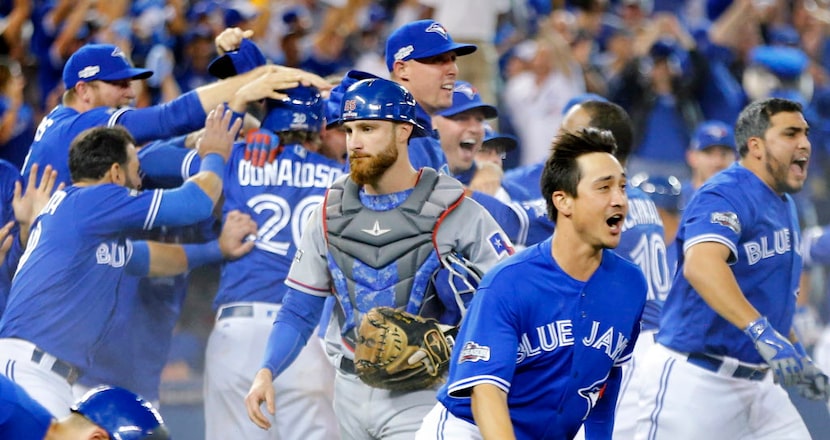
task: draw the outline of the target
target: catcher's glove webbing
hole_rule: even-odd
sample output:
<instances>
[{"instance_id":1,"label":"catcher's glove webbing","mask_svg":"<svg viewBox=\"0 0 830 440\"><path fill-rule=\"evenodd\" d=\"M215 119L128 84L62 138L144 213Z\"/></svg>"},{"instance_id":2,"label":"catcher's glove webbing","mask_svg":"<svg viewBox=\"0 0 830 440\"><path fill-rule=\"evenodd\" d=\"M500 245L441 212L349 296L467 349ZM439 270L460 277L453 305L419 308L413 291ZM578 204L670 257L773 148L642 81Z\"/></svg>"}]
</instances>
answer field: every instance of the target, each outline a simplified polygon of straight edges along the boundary
<instances>
[{"instance_id":1,"label":"catcher's glove webbing","mask_svg":"<svg viewBox=\"0 0 830 440\"><path fill-rule=\"evenodd\" d=\"M428 388L442 381L450 359L454 334L458 331L455 327L443 326L433 319L427 319L389 307L375 307L365 314L358 329L358 340L355 349L355 366L357 374L363 382L373 387L397 391L409 391Z\"/></svg>"}]
</instances>

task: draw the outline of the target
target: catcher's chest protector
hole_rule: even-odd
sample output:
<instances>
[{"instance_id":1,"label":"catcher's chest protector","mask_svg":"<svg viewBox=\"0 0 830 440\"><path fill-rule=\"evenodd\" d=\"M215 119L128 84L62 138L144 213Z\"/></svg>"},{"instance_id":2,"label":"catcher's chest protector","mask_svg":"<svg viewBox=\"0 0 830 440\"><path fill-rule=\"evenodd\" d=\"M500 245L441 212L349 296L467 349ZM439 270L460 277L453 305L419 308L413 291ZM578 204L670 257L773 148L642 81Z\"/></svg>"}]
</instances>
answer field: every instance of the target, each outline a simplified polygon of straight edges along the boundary
<instances>
[{"instance_id":1,"label":"catcher's chest protector","mask_svg":"<svg viewBox=\"0 0 830 440\"><path fill-rule=\"evenodd\" d=\"M395 307L402 307L407 304L412 289L414 276L433 251L433 233L437 220L463 197L465 191L459 182L447 176L441 175L431 168L423 168L419 179L412 193L399 207L386 211L374 211L363 206L359 199L359 186L345 176L334 183L328 191L326 198L325 227L329 253L346 280L347 292L337 292L343 307L355 307L356 284L367 281L356 279L353 269L357 260L375 269L381 269L393 263L397 264L397 276L394 281ZM350 304L345 304L344 294L348 294ZM371 286L364 286L365 290L371 290Z\"/></svg>"}]
</instances>

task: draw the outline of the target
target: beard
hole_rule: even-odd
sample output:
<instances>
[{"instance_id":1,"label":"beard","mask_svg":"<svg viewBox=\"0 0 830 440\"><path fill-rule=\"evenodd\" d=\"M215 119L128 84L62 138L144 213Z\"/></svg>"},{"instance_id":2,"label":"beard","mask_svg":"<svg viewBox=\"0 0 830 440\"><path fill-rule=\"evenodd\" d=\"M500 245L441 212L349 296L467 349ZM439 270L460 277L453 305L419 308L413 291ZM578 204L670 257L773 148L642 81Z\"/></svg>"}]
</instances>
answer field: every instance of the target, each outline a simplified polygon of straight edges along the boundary
<instances>
[{"instance_id":1,"label":"beard","mask_svg":"<svg viewBox=\"0 0 830 440\"><path fill-rule=\"evenodd\" d=\"M398 159L398 151L394 142L390 140L385 149L376 155L364 155L356 157L352 155L349 156L350 171L350 175L353 180L360 185L374 184Z\"/></svg>"},{"instance_id":2,"label":"beard","mask_svg":"<svg viewBox=\"0 0 830 440\"><path fill-rule=\"evenodd\" d=\"M768 148L765 150L768 159L765 165L766 171L773 177L775 184L774 191L781 193L787 193L791 194L799 192L803 187L803 182L791 184L788 179L789 177L789 169L791 164L780 161L771 154Z\"/></svg>"}]
</instances>

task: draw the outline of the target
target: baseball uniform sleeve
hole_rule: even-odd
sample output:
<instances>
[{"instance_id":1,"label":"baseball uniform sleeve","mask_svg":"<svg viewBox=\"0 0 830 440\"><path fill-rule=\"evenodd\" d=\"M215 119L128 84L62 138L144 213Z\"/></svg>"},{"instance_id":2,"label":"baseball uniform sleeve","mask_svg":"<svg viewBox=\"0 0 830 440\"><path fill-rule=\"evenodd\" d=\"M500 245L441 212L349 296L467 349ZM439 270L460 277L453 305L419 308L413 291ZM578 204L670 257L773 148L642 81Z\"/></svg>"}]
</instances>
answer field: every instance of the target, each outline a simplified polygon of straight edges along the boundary
<instances>
[{"instance_id":1,"label":"baseball uniform sleeve","mask_svg":"<svg viewBox=\"0 0 830 440\"><path fill-rule=\"evenodd\" d=\"M323 209L325 201L314 209L307 222L287 277L285 283L289 287L305 293L317 296L328 296L330 292L331 278L328 270L326 242L323 227Z\"/></svg>"},{"instance_id":2,"label":"baseball uniform sleeve","mask_svg":"<svg viewBox=\"0 0 830 440\"><path fill-rule=\"evenodd\" d=\"M441 222L437 232L439 247L438 251L443 255L452 250L459 252L466 258L475 264L482 272L486 272L498 262L514 253L513 245L507 235L489 213L474 200L467 198ZM443 249L444 243L452 243L451 249Z\"/></svg>"},{"instance_id":3,"label":"baseball uniform sleeve","mask_svg":"<svg viewBox=\"0 0 830 440\"><path fill-rule=\"evenodd\" d=\"M727 262L732 265L737 260L738 250L737 246L741 236L741 206L736 206L735 202L715 192L701 192L688 207L684 223L684 230L685 240L683 248L684 254L690 247L703 242L719 242L730 249L730 256Z\"/></svg>"}]
</instances>

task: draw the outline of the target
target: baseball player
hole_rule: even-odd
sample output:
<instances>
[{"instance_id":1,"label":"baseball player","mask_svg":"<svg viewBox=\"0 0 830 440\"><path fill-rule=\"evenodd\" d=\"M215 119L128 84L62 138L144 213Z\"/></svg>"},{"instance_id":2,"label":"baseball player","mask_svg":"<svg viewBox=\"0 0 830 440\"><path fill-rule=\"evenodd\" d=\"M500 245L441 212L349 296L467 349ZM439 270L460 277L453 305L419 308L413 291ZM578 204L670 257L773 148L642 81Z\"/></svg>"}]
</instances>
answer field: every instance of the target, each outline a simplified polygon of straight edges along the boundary
<instances>
[{"instance_id":1,"label":"baseball player","mask_svg":"<svg viewBox=\"0 0 830 440\"><path fill-rule=\"evenodd\" d=\"M408 23L398 28L389 35L386 45L386 64L390 74L390 79L404 86L416 99L416 120L423 129L426 135L422 137L419 132L410 141L410 161L416 170L426 166L449 174L446 157L442 150L437 131L432 129L431 117L452 105L453 90L458 73L458 68L455 62L457 57L473 53L478 48L474 45L455 43L445 28L439 23L433 20L420 20Z\"/></svg>"},{"instance_id":2,"label":"baseball player","mask_svg":"<svg viewBox=\"0 0 830 440\"><path fill-rule=\"evenodd\" d=\"M191 224L209 217L221 193L224 164L241 121L231 124L231 113L219 106L206 118L206 134L201 143L202 171L176 190L137 191L140 179L133 138L123 129L99 127L85 132L70 147L69 163L74 185L54 194L36 221L14 278L6 309L0 321L0 361L4 366L4 374L24 387L29 394L57 416L64 414L73 400L72 387L100 349L101 340L112 330L120 282L128 274L139 276L178 274L217 254L229 255L253 246L232 241L205 248L127 240L126 234L131 230L150 229L158 225L178 226Z\"/></svg>"},{"instance_id":3,"label":"baseball player","mask_svg":"<svg viewBox=\"0 0 830 440\"><path fill-rule=\"evenodd\" d=\"M308 218L323 199L326 189L343 174L343 164L313 152L320 144L319 133L324 122L324 102L315 88L300 87L287 91L289 101L267 101L268 111L259 130L234 146L226 172L223 211L240 210L251 215L257 224L255 249L244 258L224 264L214 305L218 317L209 339L206 352L205 391L206 439L244 438L249 439L337 439L337 425L332 408L334 371L318 341L313 341L301 351L297 361L275 380L277 412L269 420L273 428L269 431L261 430L248 420L243 402L264 356L270 330L283 302L284 282ZM272 162L257 167L250 151L262 151L262 147L250 144L263 144L266 150L280 151Z\"/></svg>"},{"instance_id":4,"label":"baseball player","mask_svg":"<svg viewBox=\"0 0 830 440\"><path fill-rule=\"evenodd\" d=\"M336 321L329 325L326 342L340 350L335 386L334 405L343 439L411 439L434 400L435 389L429 388L406 392L396 392L367 386L355 374L353 347L356 342L356 327L364 313L377 306L398 307L416 315L424 304L428 280L444 261L465 259L483 271L513 252L510 243L492 218L478 205L466 198L459 182L430 168L414 169L409 161L407 144L413 132L421 129L415 118L415 99L403 87L383 79L361 80L348 88L342 99L342 122L346 132L351 174L335 182L327 192L325 201L312 212L286 280L288 291L271 333L263 367L257 374L246 400L248 415L259 427L268 428L270 424L260 406L264 401L269 414L275 410L273 379L290 365L318 322L326 298L332 295L337 299Z\"/></svg>"},{"instance_id":5,"label":"baseball player","mask_svg":"<svg viewBox=\"0 0 830 440\"><path fill-rule=\"evenodd\" d=\"M91 391L73 405L69 414L59 420L54 418L46 409L29 396L23 388L5 376L0 376L0 439L84 440L108 439L117 440L167 440L169 436L163 420L156 410L140 396L122 388L102 387Z\"/></svg>"},{"instance_id":6,"label":"baseball player","mask_svg":"<svg viewBox=\"0 0 830 440\"><path fill-rule=\"evenodd\" d=\"M70 184L70 173L66 160L69 144L80 132L92 127L122 125L129 131L140 145L147 141L189 133L203 127L207 112L224 102L235 111L244 113L246 104L267 97L276 99L285 96L275 90L296 86L300 81L329 89L327 82L316 76L298 70L275 66L262 66L227 80L203 86L182 95L168 103L139 109L128 106L135 97L131 81L152 76L152 71L132 67L125 54L113 44L87 44L69 58L63 70L63 78L66 88L62 103L56 107L40 122L23 169L24 178L29 174L31 163L51 164L58 173L60 182ZM253 81L263 75L266 81Z\"/></svg>"},{"instance_id":7,"label":"baseball player","mask_svg":"<svg viewBox=\"0 0 830 440\"><path fill-rule=\"evenodd\" d=\"M748 438L759 439L801 439L811 437L784 389L775 384L795 385L804 396L819 399L828 398L827 378L812 362L791 329L802 265L799 224L791 194L800 190L805 182L811 150L801 106L796 102L774 98L751 103L740 114L735 129L740 161L706 181L685 208L677 236L680 253L677 273L664 307L655 344L642 363L643 376L636 439Z\"/></svg>"},{"instance_id":8,"label":"baseball player","mask_svg":"<svg viewBox=\"0 0 830 440\"><path fill-rule=\"evenodd\" d=\"M691 171L690 179L681 183L681 209L688 203L692 196L709 178L733 164L737 157L737 149L735 145L734 134L732 127L720 121L705 121L698 126L695 132L686 154L686 159Z\"/></svg>"},{"instance_id":9,"label":"baseball player","mask_svg":"<svg viewBox=\"0 0 830 440\"><path fill-rule=\"evenodd\" d=\"M611 251L619 243L628 207L624 169L614 156L615 144L610 132L587 128L575 133L563 132L556 138L540 184L548 206L548 214L558 225L552 237L501 263L484 276L456 338L447 384L438 391L438 403L426 417L416 439L482 439L549 439L572 438L584 422L588 438L610 438L614 420L614 409L622 375L619 366L630 358L637 339L648 286L639 268Z\"/></svg>"}]
</instances>

